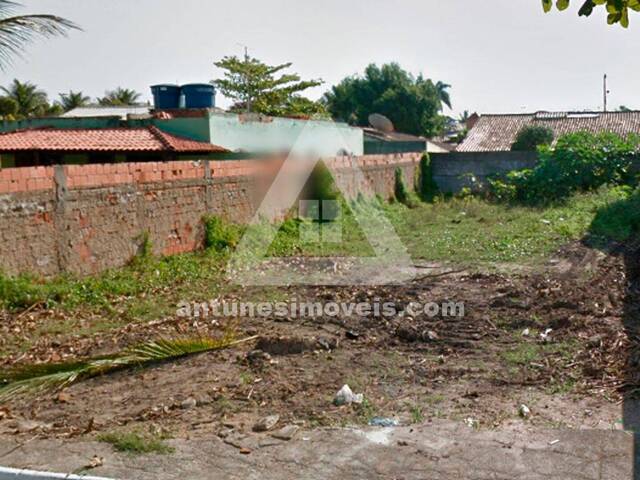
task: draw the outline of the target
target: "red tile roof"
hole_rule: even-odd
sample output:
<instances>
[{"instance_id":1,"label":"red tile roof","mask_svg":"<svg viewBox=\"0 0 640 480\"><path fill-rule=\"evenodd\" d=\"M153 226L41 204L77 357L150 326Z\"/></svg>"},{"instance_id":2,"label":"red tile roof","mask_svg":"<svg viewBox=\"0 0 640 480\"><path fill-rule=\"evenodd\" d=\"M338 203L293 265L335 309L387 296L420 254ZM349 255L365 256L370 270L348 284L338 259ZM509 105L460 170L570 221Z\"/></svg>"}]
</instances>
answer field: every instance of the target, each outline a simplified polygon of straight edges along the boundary
<instances>
[{"instance_id":1,"label":"red tile roof","mask_svg":"<svg viewBox=\"0 0 640 480\"><path fill-rule=\"evenodd\" d=\"M223 147L170 134L162 131L154 126L142 128L80 129L65 129L47 128L22 130L0 134L0 152L29 151L57 151L80 152L98 151L119 152L161 152L194 153L227 152Z\"/></svg>"},{"instance_id":2,"label":"red tile roof","mask_svg":"<svg viewBox=\"0 0 640 480\"><path fill-rule=\"evenodd\" d=\"M592 133L611 132L624 136L630 133L640 133L640 111L626 112L541 112L530 114L482 115L470 130L465 140L457 147L456 151L469 152L498 151L509 151L518 133L523 127L531 125L547 126L553 130L555 139L564 134L582 131L587 131Z\"/></svg>"}]
</instances>

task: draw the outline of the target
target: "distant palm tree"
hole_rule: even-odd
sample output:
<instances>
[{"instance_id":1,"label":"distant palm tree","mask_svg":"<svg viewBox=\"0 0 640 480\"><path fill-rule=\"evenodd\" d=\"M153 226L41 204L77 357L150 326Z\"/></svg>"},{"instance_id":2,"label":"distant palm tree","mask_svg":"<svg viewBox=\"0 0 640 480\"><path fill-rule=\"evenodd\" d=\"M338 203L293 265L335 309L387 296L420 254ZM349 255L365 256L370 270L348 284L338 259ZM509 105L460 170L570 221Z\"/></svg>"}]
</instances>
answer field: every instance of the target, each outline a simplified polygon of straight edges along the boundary
<instances>
[{"instance_id":1,"label":"distant palm tree","mask_svg":"<svg viewBox=\"0 0 640 480\"><path fill-rule=\"evenodd\" d=\"M71 90L67 93L59 94L60 99L59 103L62 108L65 112L81 107L89 105L91 102L91 98L84 95L82 91L75 92Z\"/></svg>"},{"instance_id":2,"label":"distant palm tree","mask_svg":"<svg viewBox=\"0 0 640 480\"><path fill-rule=\"evenodd\" d=\"M464 112L460 114L458 119L459 123L464 124L467 122L470 116L469 112L468 110L464 110Z\"/></svg>"},{"instance_id":3,"label":"distant palm tree","mask_svg":"<svg viewBox=\"0 0 640 480\"><path fill-rule=\"evenodd\" d=\"M127 89L119 87L117 89L107 92L103 98L98 99L99 104L105 106L117 106L136 105L141 95L141 94L132 89Z\"/></svg>"},{"instance_id":4,"label":"distant palm tree","mask_svg":"<svg viewBox=\"0 0 640 480\"><path fill-rule=\"evenodd\" d=\"M38 37L47 38L57 36L66 36L67 32L72 29L81 30L76 24L64 18L52 15L45 15L41 14L31 15L12 16L15 9L19 4L9 0L0 0L0 68L3 69L11 63L12 57L22 55L26 45Z\"/></svg>"},{"instance_id":5,"label":"distant palm tree","mask_svg":"<svg viewBox=\"0 0 640 480\"><path fill-rule=\"evenodd\" d=\"M13 83L8 87L0 87L5 94L5 96L13 100L17 106L16 116L19 118L25 118L44 115L49 111L50 107L47 95L44 91L39 89L36 85L29 82L24 82L14 79Z\"/></svg>"},{"instance_id":6,"label":"distant palm tree","mask_svg":"<svg viewBox=\"0 0 640 480\"><path fill-rule=\"evenodd\" d=\"M450 109L452 108L452 105L449 92L447 90L451 88L451 85L445 83L440 81L438 81L435 86L439 98L441 103L445 105Z\"/></svg>"}]
</instances>

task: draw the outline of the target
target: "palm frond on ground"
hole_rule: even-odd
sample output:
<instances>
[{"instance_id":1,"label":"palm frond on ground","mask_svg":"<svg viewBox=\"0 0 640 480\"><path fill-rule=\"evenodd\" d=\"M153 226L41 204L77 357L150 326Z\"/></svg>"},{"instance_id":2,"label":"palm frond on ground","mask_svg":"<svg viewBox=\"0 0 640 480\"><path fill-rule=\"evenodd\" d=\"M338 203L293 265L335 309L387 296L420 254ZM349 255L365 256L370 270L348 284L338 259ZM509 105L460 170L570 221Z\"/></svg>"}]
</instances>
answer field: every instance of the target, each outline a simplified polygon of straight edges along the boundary
<instances>
[{"instance_id":1,"label":"palm frond on ground","mask_svg":"<svg viewBox=\"0 0 640 480\"><path fill-rule=\"evenodd\" d=\"M22 55L26 45L38 38L48 38L58 36L66 36L69 30L80 30L79 26L67 19L55 15L41 14L12 16L15 10L20 4L7 0L0 0L0 69L10 64L13 57Z\"/></svg>"},{"instance_id":2,"label":"palm frond on ground","mask_svg":"<svg viewBox=\"0 0 640 480\"><path fill-rule=\"evenodd\" d=\"M36 395L58 390L68 386L78 381L132 366L143 366L158 362L169 361L187 356L225 348L254 339L254 337L237 340L234 333L228 332L222 338L200 337L192 338L162 339L135 346L115 355L80 362L36 365L27 366L11 371L0 373L0 378L6 385L0 388L0 403L9 402L28 395Z\"/></svg>"}]
</instances>

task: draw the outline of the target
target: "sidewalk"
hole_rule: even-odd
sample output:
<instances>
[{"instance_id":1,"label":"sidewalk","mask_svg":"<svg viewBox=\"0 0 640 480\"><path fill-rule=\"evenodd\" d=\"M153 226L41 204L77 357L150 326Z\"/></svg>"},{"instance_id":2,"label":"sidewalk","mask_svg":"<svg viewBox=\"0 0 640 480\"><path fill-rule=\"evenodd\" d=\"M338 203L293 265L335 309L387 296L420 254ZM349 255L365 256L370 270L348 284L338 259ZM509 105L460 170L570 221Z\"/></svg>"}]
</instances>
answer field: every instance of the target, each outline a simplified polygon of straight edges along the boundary
<instances>
[{"instance_id":1,"label":"sidewalk","mask_svg":"<svg viewBox=\"0 0 640 480\"><path fill-rule=\"evenodd\" d=\"M76 474L95 454L104 458L104 465L84 474L128 480L211 479L265 480L326 479L452 479L494 480L499 479L533 479L584 480L588 479L627 480L632 478L633 437L626 432L597 430L548 430L525 434L509 432L487 431L475 432L464 425L442 422L412 427L302 431L290 442L275 440L267 435L249 434L236 434L232 440L215 437L195 440L175 440L168 442L177 449L170 455L133 456L113 452L110 446L102 443L53 440L35 440L8 454L4 454L16 446L11 439L0 439L0 463L5 466ZM249 454L241 454L239 446L251 450Z\"/></svg>"}]
</instances>

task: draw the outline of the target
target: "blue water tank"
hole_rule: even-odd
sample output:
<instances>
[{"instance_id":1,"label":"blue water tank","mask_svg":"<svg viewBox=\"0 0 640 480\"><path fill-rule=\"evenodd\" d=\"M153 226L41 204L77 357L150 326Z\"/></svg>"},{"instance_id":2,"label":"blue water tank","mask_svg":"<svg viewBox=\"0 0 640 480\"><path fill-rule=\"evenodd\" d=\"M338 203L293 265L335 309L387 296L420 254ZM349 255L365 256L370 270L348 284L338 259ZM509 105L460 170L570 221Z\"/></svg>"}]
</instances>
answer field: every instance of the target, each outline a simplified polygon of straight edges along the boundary
<instances>
[{"instance_id":1,"label":"blue water tank","mask_svg":"<svg viewBox=\"0 0 640 480\"><path fill-rule=\"evenodd\" d=\"M150 87L154 98L154 105L156 109L178 109L180 106L181 89L178 85L166 84L156 85Z\"/></svg>"},{"instance_id":2,"label":"blue water tank","mask_svg":"<svg viewBox=\"0 0 640 480\"><path fill-rule=\"evenodd\" d=\"M182 86L182 90L185 100L185 108L211 108L215 106L215 90L212 84L187 84Z\"/></svg>"}]
</instances>

